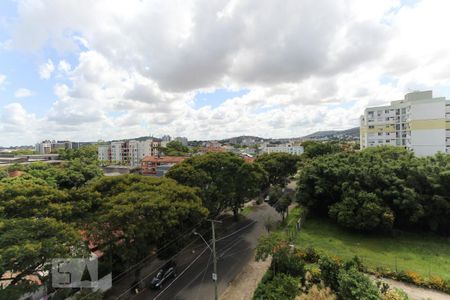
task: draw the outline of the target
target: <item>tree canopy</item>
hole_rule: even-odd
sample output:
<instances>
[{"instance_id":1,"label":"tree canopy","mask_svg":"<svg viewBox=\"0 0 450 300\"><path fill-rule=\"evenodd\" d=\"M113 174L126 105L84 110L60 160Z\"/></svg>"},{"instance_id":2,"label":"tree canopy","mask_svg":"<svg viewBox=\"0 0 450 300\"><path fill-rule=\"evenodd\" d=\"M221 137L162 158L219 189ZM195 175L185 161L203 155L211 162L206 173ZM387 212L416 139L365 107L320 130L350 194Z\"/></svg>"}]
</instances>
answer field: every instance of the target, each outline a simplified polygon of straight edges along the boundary
<instances>
[{"instance_id":1,"label":"tree canopy","mask_svg":"<svg viewBox=\"0 0 450 300\"><path fill-rule=\"evenodd\" d=\"M178 141L172 141L168 143L167 143L166 147L161 147L160 151L161 150L166 156L185 156L189 154L189 148L186 146L182 145L182 143Z\"/></svg>"},{"instance_id":2,"label":"tree canopy","mask_svg":"<svg viewBox=\"0 0 450 300\"><path fill-rule=\"evenodd\" d=\"M263 169L267 172L270 185L279 185L284 187L287 184L289 176L291 176L295 174L297 170L297 164L300 158L301 157L287 153L271 153L269 154L264 154L258 157L254 162L261 165Z\"/></svg>"},{"instance_id":3,"label":"tree canopy","mask_svg":"<svg viewBox=\"0 0 450 300\"><path fill-rule=\"evenodd\" d=\"M304 165L299 174L297 197L299 202L309 208L311 212L330 217L343 226L358 231L368 232L381 231L389 231L395 228L404 229L426 229L441 233L448 234L450 229L450 198L449 189L450 155L438 154L432 157L422 158L415 157L410 151L395 147L376 147L353 153L345 152L317 157Z\"/></svg>"},{"instance_id":4,"label":"tree canopy","mask_svg":"<svg viewBox=\"0 0 450 300\"><path fill-rule=\"evenodd\" d=\"M197 224L207 216L208 212L202 205L202 201L197 195L195 190L189 187L180 185L172 179L147 177L136 175L123 175L112 177L104 177L92 182L85 186L79 196L83 197L90 192L91 205L87 205L89 217L86 226L91 237L103 251L111 251L110 246L114 247L115 254L125 263L132 263L149 254L151 249L157 245L159 240L183 231Z\"/></svg>"},{"instance_id":5,"label":"tree canopy","mask_svg":"<svg viewBox=\"0 0 450 300\"><path fill-rule=\"evenodd\" d=\"M266 172L259 165L247 163L243 159L236 155L231 153L206 153L208 154L193 157L186 160L170 169L166 176L172 178L185 185L198 188L204 204L213 216L217 215L227 207L231 208L236 216L245 201L257 196L261 190L267 183Z\"/></svg>"}]
</instances>

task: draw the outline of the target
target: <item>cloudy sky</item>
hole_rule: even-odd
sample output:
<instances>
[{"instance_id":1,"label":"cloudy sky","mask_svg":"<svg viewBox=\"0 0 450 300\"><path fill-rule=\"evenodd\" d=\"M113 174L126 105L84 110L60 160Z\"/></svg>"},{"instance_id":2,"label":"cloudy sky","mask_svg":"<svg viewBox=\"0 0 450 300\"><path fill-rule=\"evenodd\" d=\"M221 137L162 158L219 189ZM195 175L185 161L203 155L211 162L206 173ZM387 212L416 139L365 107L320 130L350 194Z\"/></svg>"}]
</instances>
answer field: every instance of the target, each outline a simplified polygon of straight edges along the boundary
<instances>
[{"instance_id":1,"label":"cloudy sky","mask_svg":"<svg viewBox=\"0 0 450 300\"><path fill-rule=\"evenodd\" d=\"M389 0L247 0L227 1L205 0L194 1L182 0L0 0L0 146L31 144L43 139L63 139L91 141L152 135L186 136L190 139L222 138L245 134L273 137L290 137L301 136L318 130L345 129L358 125L359 116L366 105L377 105L401 98L410 90L433 89L435 95L450 98L450 0L399 1Z\"/></svg>"}]
</instances>

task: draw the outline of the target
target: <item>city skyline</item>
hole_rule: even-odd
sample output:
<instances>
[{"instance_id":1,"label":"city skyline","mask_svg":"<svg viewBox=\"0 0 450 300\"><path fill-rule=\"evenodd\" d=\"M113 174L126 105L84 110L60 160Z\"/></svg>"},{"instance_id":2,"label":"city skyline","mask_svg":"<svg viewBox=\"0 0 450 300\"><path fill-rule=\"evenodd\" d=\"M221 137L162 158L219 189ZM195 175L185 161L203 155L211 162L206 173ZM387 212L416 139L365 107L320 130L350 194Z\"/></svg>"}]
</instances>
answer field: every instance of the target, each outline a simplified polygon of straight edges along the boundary
<instances>
[{"instance_id":1,"label":"city skyline","mask_svg":"<svg viewBox=\"0 0 450 300\"><path fill-rule=\"evenodd\" d=\"M432 90L437 95L450 99L449 64L450 42L444 37L450 22L446 15L450 4L445 1L370 1L324 1L317 3L302 1L288 1L283 8L270 1L261 1L256 7L244 1L216 2L167 1L147 3L139 1L95 1L18 1L6 0L0 4L0 146L30 145L50 137L57 140L93 141L152 135L186 136L193 140L217 139L245 135L279 138L298 137L321 130L341 130L358 126L360 116L366 107L384 105L413 90Z\"/></svg>"}]
</instances>

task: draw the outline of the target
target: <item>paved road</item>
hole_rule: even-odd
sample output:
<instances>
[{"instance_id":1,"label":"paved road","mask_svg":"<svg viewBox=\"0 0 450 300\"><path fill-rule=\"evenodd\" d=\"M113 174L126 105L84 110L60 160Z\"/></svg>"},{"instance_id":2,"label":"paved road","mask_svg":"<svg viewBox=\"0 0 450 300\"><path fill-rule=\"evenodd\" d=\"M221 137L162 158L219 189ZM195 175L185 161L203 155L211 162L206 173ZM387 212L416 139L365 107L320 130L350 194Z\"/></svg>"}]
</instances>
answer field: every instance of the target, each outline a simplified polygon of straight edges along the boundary
<instances>
[{"instance_id":1,"label":"paved road","mask_svg":"<svg viewBox=\"0 0 450 300\"><path fill-rule=\"evenodd\" d=\"M239 273L249 260L253 259L252 252L256 245L259 237L266 232L264 225L264 220L270 215L272 219L279 220L279 215L266 203L255 208L246 219L232 225L227 232L217 237L218 241L216 246L219 259L217 269L218 269L219 295L224 292L228 284ZM212 271L212 258L211 251L203 244L196 244L193 248L189 248L179 255L177 260L178 266L177 268L178 274L177 278L169 282L160 290L156 291L148 289L141 291L138 295L122 297L121 299L156 299L160 300L171 299L187 299L191 300L200 299L214 299L214 285L211 277ZM236 231L239 230L236 234L226 237L227 233ZM154 271L148 277L148 282L152 278Z\"/></svg>"}]
</instances>

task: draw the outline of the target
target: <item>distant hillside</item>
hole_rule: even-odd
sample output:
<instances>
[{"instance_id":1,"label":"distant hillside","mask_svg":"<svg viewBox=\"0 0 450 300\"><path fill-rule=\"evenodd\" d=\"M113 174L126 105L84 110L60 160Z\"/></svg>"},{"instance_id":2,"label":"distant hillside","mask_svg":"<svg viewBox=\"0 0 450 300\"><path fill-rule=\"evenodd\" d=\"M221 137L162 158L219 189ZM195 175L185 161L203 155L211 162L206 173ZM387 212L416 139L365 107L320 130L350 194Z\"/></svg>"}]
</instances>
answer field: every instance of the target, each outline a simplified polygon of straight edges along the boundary
<instances>
[{"instance_id":1,"label":"distant hillside","mask_svg":"<svg viewBox=\"0 0 450 300\"><path fill-rule=\"evenodd\" d=\"M345 130L340 130L320 131L310 134L306 136L302 137L302 139L313 139L311 140L320 139L338 139L342 138L351 139L358 139L360 135L360 128L358 127L357 127Z\"/></svg>"}]
</instances>

